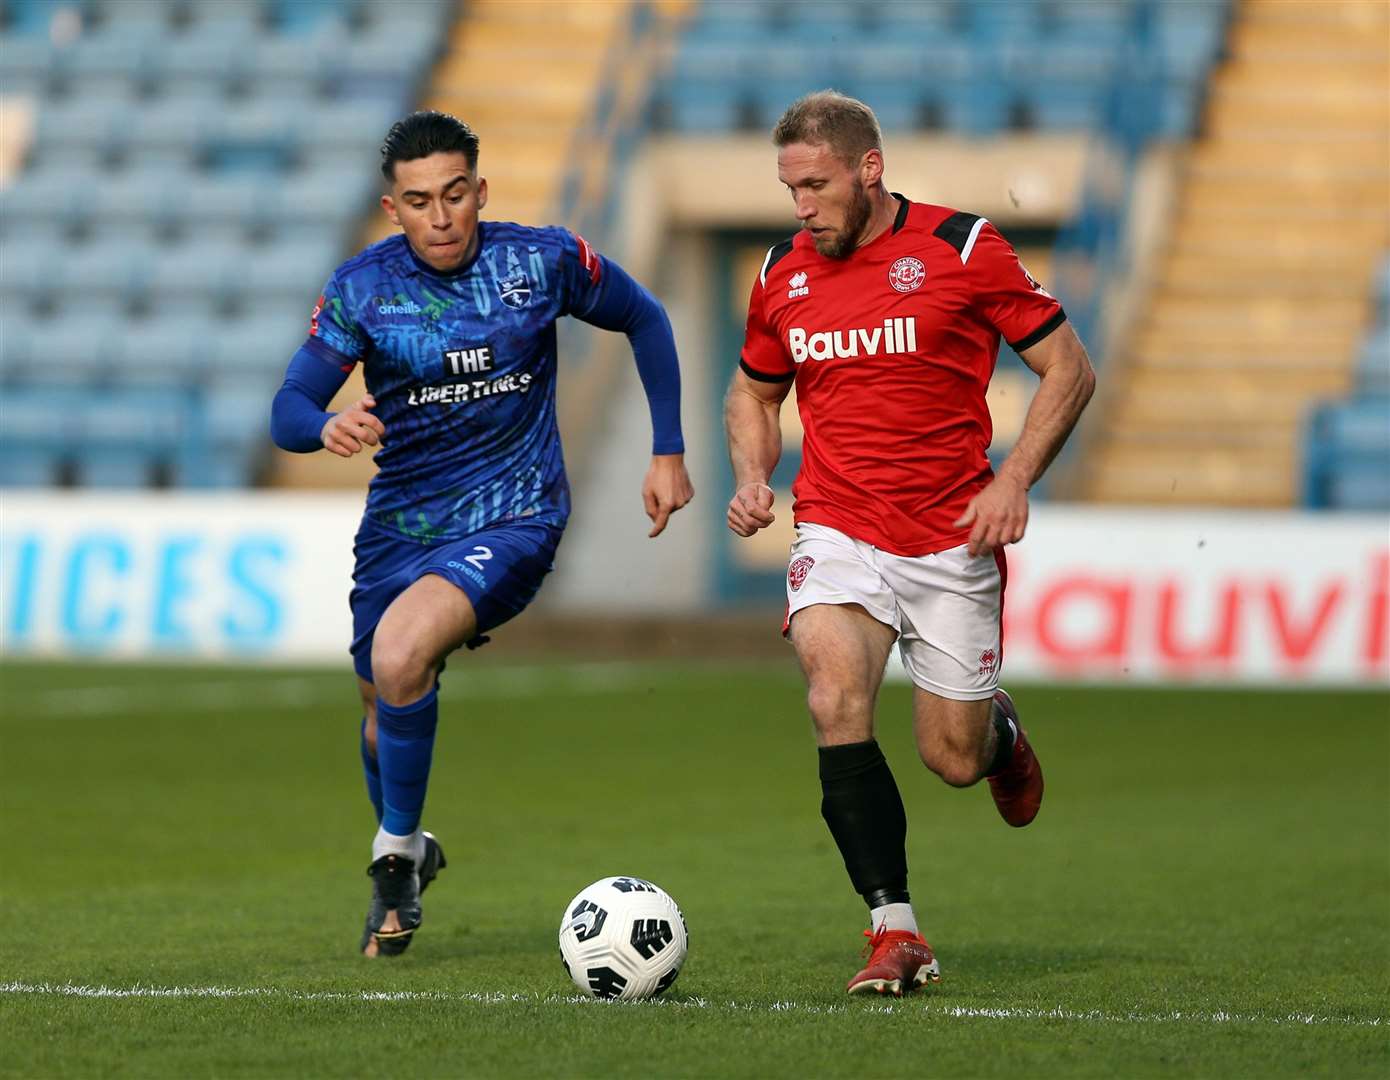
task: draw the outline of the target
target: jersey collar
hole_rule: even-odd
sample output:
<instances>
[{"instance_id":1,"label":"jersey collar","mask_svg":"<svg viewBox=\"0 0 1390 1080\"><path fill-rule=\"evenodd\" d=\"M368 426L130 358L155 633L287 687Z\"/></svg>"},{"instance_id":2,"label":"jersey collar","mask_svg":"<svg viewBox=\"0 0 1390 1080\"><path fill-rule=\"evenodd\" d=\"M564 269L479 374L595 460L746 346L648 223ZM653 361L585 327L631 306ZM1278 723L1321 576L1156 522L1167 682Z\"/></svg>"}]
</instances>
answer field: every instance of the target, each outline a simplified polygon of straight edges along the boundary
<instances>
[{"instance_id":1,"label":"jersey collar","mask_svg":"<svg viewBox=\"0 0 1390 1080\"><path fill-rule=\"evenodd\" d=\"M900 201L900 206L889 234L895 234L901 230L906 224L911 204L907 197L897 192L890 192L891 195Z\"/></svg>"}]
</instances>

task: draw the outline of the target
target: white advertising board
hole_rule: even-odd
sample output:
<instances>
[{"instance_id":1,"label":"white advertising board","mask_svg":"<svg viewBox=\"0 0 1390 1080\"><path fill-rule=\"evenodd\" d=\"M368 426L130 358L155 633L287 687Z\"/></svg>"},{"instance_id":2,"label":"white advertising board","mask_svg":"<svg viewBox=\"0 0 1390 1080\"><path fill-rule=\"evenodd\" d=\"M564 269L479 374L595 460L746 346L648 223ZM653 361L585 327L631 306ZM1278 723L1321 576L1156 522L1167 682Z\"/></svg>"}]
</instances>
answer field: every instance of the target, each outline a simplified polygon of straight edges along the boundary
<instances>
[{"instance_id":1,"label":"white advertising board","mask_svg":"<svg viewBox=\"0 0 1390 1080\"><path fill-rule=\"evenodd\" d=\"M1199 512L1042 506L1035 510L1024 542L1008 549L1003 672L1006 678L1151 682L1388 683L1390 672L1390 519L1378 516L1249 512Z\"/></svg>"},{"instance_id":2,"label":"white advertising board","mask_svg":"<svg viewBox=\"0 0 1390 1080\"><path fill-rule=\"evenodd\" d=\"M1045 680L1390 685L1390 521L1380 516L1094 509L1051 505L1036 508L1024 543L1009 549L1003 669L1006 681ZM0 492L0 647L7 656L138 658L162 657L347 662L351 545L362 507L360 496L271 493L98 495Z\"/></svg>"},{"instance_id":3,"label":"white advertising board","mask_svg":"<svg viewBox=\"0 0 1390 1080\"><path fill-rule=\"evenodd\" d=\"M346 658L351 622L346 599L352 568L351 544L361 514L362 496L286 494L28 494L11 490L0 493L0 645L6 655L129 657L263 658L292 661Z\"/></svg>"}]
</instances>

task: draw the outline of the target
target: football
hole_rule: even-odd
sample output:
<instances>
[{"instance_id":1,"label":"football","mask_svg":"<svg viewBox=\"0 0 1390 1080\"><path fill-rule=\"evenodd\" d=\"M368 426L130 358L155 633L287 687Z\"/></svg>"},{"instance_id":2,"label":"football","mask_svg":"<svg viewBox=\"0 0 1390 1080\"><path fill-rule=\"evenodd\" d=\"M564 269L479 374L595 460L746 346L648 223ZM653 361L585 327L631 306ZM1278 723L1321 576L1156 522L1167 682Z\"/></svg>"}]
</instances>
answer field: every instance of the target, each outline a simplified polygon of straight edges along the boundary
<instances>
[{"instance_id":1,"label":"football","mask_svg":"<svg viewBox=\"0 0 1390 1080\"><path fill-rule=\"evenodd\" d=\"M684 918L674 899L657 885L637 877L621 876L601 879L581 890L565 908L559 929L559 945L563 964L576 986L587 995L606 999L639 1000L660 994L675 982L688 952L688 936Z\"/></svg>"}]
</instances>

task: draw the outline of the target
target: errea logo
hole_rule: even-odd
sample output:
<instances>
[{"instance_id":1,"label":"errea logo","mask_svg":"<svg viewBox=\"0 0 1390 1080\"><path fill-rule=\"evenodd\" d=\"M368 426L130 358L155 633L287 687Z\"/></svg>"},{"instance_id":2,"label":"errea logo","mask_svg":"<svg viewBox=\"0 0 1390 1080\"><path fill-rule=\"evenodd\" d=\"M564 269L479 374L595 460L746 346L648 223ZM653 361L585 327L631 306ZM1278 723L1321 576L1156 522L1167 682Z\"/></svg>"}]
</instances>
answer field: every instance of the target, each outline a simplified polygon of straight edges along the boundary
<instances>
[{"instance_id":1,"label":"errea logo","mask_svg":"<svg viewBox=\"0 0 1390 1080\"><path fill-rule=\"evenodd\" d=\"M787 294L788 298L792 299L809 295L810 290L807 284L807 274L804 272L798 272L789 278L788 283L790 287Z\"/></svg>"}]
</instances>

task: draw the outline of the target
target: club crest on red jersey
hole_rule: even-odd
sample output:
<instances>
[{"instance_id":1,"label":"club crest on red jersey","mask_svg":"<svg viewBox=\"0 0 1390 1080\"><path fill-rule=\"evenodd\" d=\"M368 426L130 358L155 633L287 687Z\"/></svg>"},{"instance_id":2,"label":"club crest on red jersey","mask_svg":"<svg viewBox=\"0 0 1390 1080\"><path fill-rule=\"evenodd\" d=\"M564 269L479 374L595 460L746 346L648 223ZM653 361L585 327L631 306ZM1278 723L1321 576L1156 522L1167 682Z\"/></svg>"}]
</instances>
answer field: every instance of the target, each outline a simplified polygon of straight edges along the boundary
<instances>
[{"instance_id":1,"label":"club crest on red jersey","mask_svg":"<svg viewBox=\"0 0 1390 1080\"><path fill-rule=\"evenodd\" d=\"M919 288L925 278L925 267L921 261L911 256L905 256L896 260L892 265L889 271L889 281L893 288L900 293L907 293Z\"/></svg>"},{"instance_id":2,"label":"club crest on red jersey","mask_svg":"<svg viewBox=\"0 0 1390 1080\"><path fill-rule=\"evenodd\" d=\"M799 591L814 564L814 559L809 556L799 556L791 562L788 571L788 581L792 591Z\"/></svg>"},{"instance_id":3,"label":"club crest on red jersey","mask_svg":"<svg viewBox=\"0 0 1390 1080\"><path fill-rule=\"evenodd\" d=\"M904 256L895 261L889 271L889 281L893 288L900 293L907 293L919 288L925 278L925 268L923 263L914 257Z\"/></svg>"}]
</instances>

